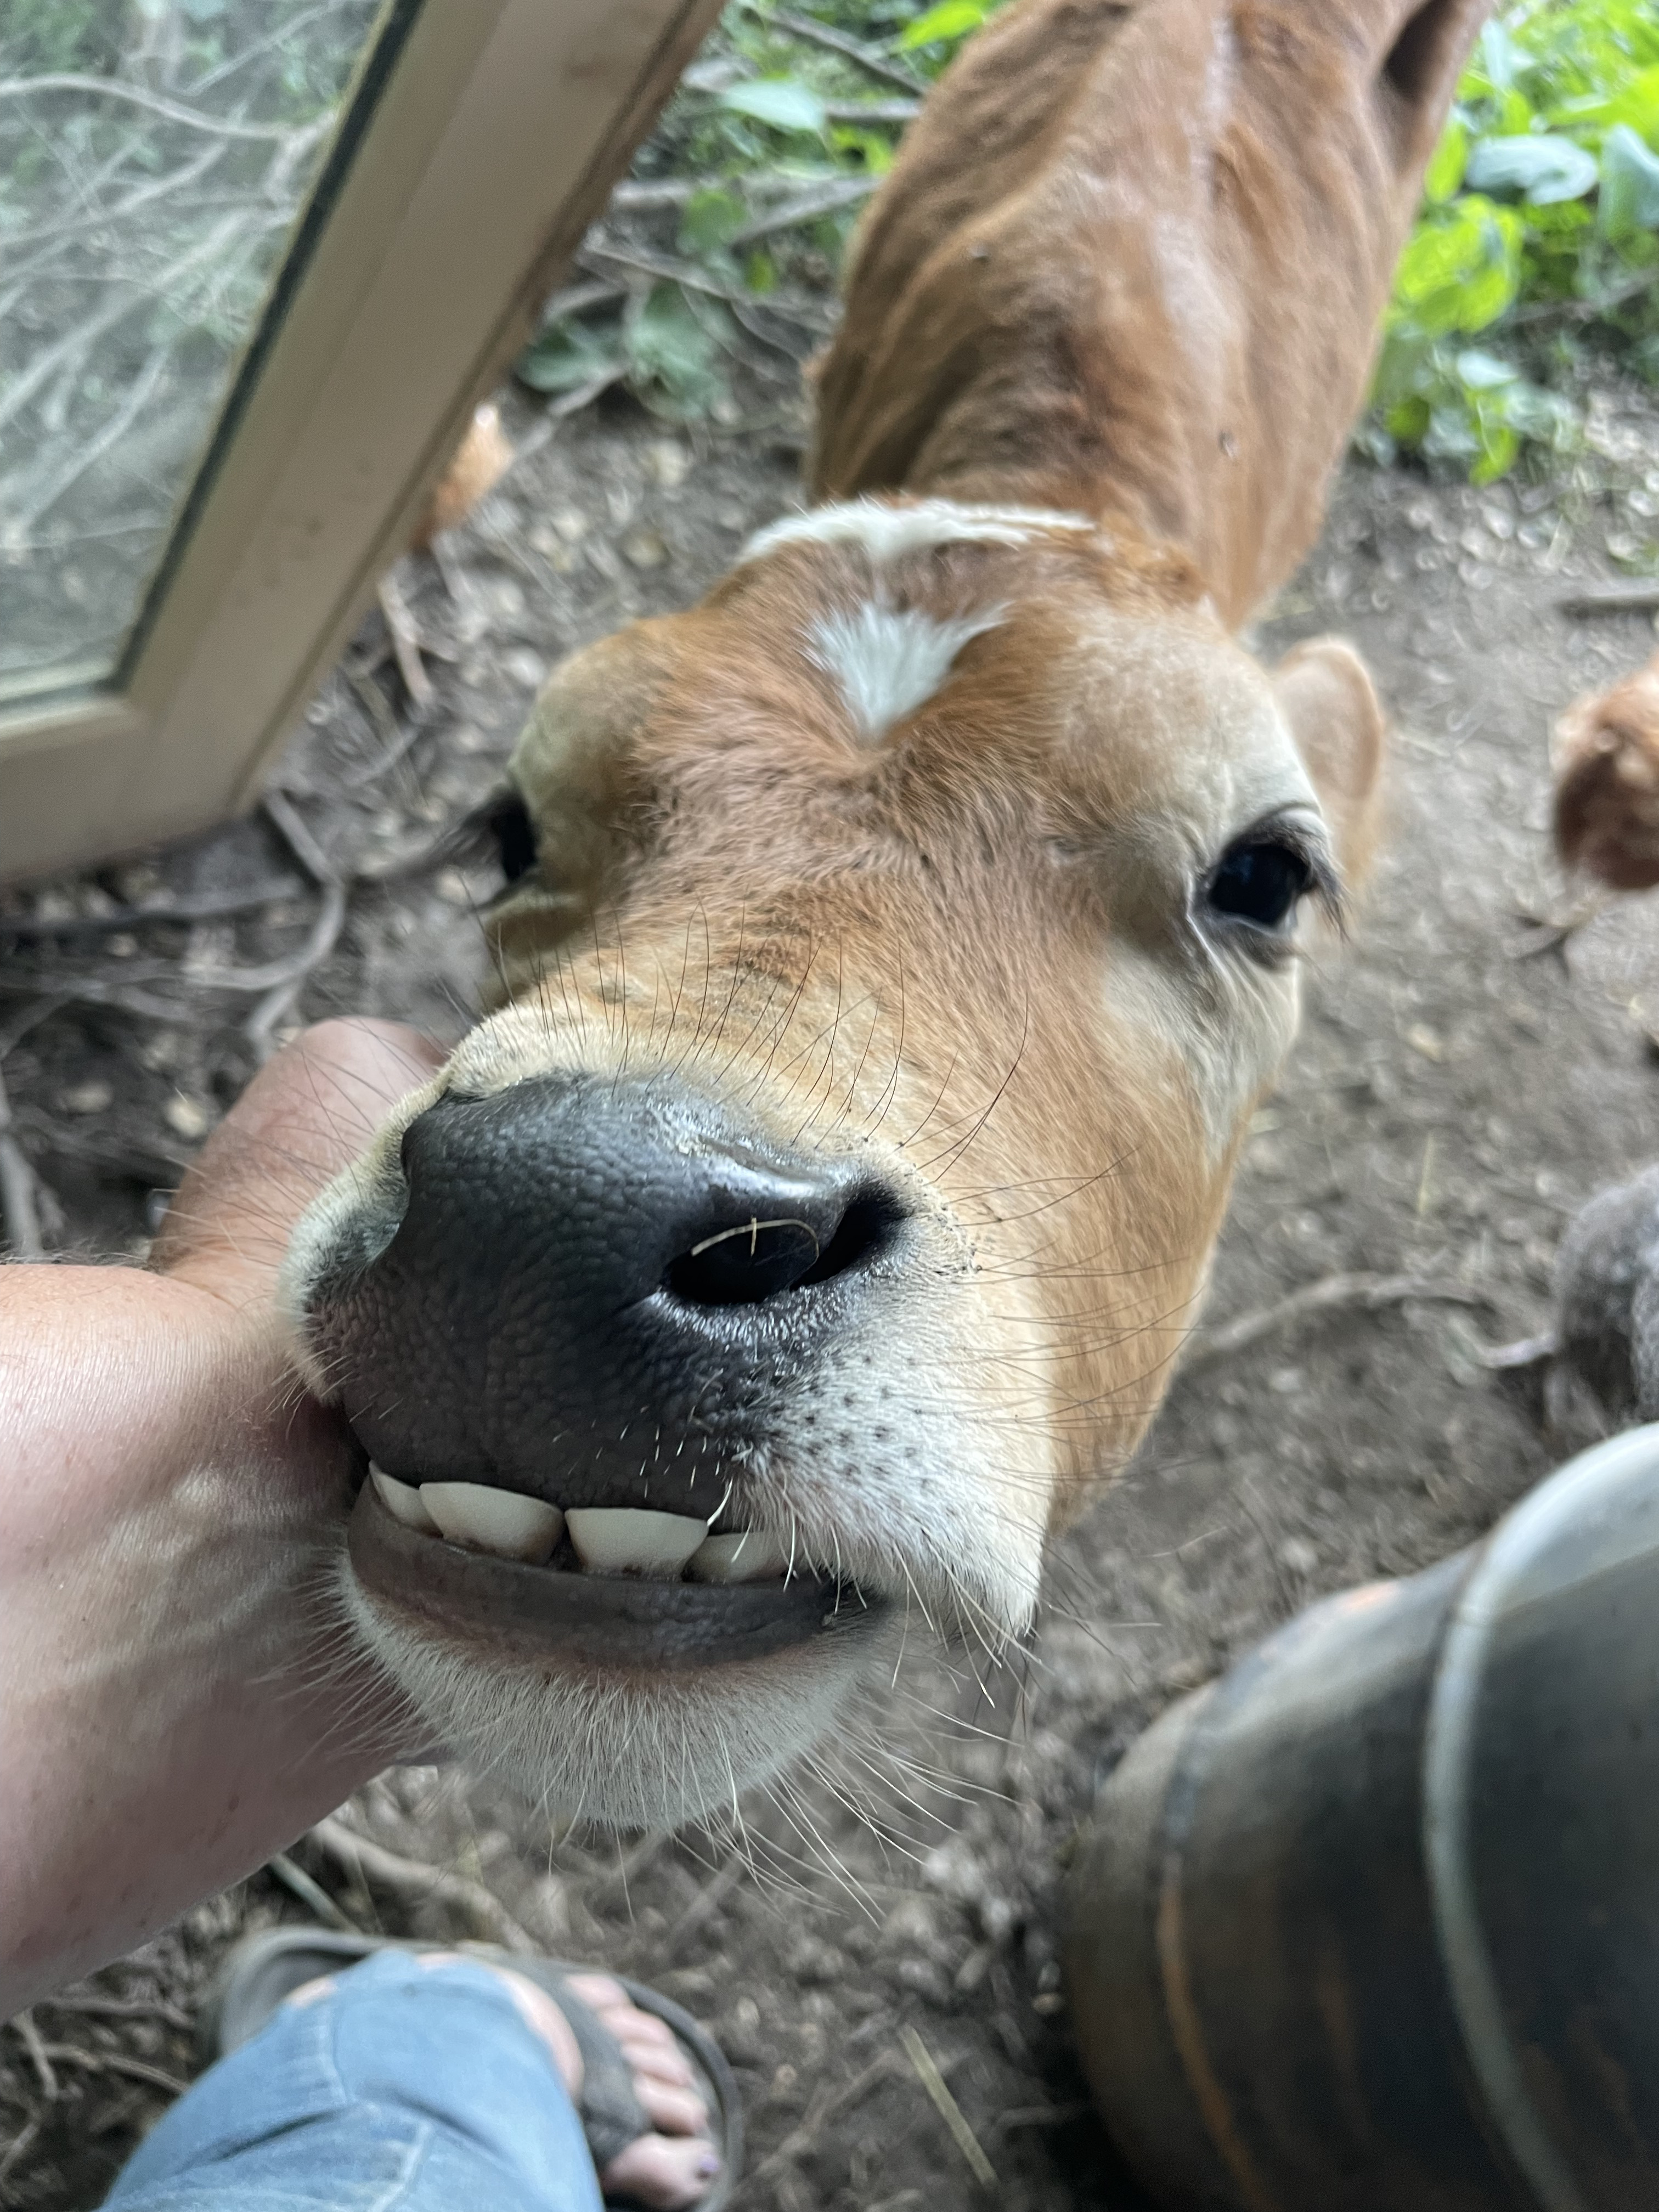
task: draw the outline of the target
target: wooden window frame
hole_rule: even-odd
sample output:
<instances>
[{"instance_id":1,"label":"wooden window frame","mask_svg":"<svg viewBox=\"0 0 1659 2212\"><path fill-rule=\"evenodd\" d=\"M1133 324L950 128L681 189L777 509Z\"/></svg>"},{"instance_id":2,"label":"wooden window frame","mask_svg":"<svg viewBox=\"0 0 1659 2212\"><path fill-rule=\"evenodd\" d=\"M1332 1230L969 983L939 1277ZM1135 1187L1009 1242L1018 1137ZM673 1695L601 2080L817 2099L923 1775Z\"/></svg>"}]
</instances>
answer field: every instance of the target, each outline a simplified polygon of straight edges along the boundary
<instances>
[{"instance_id":1,"label":"wooden window frame","mask_svg":"<svg viewBox=\"0 0 1659 2212\"><path fill-rule=\"evenodd\" d=\"M88 863L210 825L247 806L321 674L339 653L381 571L394 559L477 402L499 380L590 222L717 15L720 0L387 0L347 98L339 130L230 391L119 667L99 686L14 702L0 717L0 881Z\"/></svg>"}]
</instances>

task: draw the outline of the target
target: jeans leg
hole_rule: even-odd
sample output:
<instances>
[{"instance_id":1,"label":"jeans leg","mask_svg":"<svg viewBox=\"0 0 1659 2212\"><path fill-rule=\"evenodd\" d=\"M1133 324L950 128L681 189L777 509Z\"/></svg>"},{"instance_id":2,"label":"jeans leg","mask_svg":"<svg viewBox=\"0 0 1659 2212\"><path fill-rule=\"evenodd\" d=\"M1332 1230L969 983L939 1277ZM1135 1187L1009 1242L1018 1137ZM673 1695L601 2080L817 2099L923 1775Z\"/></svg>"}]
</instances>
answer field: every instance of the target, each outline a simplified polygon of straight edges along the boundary
<instances>
[{"instance_id":1,"label":"jeans leg","mask_svg":"<svg viewBox=\"0 0 1659 2212\"><path fill-rule=\"evenodd\" d=\"M282 2008L258 2037L210 2069L162 2118L127 2165L106 2202L106 2212L602 2212L602 2199L579 2118L549 2052L495 1975L471 1960L423 1967L407 1954L386 1951L344 1972L326 1996Z\"/></svg>"}]
</instances>

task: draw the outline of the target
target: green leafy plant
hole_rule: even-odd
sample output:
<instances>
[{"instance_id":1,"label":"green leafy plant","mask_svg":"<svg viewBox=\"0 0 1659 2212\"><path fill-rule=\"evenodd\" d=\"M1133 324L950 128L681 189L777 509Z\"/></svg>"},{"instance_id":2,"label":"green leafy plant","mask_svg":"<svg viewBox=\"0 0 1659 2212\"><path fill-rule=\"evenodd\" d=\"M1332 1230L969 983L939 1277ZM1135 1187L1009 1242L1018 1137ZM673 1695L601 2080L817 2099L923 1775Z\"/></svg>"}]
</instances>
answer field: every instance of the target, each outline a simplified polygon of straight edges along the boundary
<instances>
[{"instance_id":1,"label":"green leafy plant","mask_svg":"<svg viewBox=\"0 0 1659 2212\"><path fill-rule=\"evenodd\" d=\"M1619 351L1641 373L1659 376L1659 18L1651 0L1522 0L1487 26L1425 179L1425 205L1401 259L1362 445L1382 460L1405 450L1455 467L1483 483L1504 474L1528 447L1559 453L1576 441L1579 416L1565 389L1588 343Z\"/></svg>"},{"instance_id":2,"label":"green leafy plant","mask_svg":"<svg viewBox=\"0 0 1659 2212\"><path fill-rule=\"evenodd\" d=\"M795 327L799 358L823 337L834 276L862 200L890 166L904 127L928 83L987 15L995 0L803 0L811 13L780 21L780 0L733 0L635 164L632 189L673 203L672 252L684 266L684 278L664 273L664 249L639 255L625 304L611 299L557 317L520 360L520 379L565 408L612 384L623 384L654 412L684 420L734 411L729 367L737 350L756 354L751 308ZM769 326L760 340L792 383Z\"/></svg>"}]
</instances>

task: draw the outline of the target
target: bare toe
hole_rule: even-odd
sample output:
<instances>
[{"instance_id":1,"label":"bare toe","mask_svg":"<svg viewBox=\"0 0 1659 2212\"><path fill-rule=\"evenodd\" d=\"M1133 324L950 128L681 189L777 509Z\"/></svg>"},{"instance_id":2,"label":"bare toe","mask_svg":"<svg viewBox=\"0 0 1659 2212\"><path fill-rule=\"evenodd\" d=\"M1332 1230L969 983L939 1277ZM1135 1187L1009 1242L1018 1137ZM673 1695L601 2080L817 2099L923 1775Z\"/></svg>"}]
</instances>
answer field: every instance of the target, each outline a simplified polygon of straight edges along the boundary
<instances>
[{"instance_id":1,"label":"bare toe","mask_svg":"<svg viewBox=\"0 0 1659 2212\"><path fill-rule=\"evenodd\" d=\"M667 2139L659 2134L640 2137L609 2164L600 2179L606 2193L630 2196L662 2212L678 2212L696 2203L705 2195L720 2169L720 2159L709 2143L692 2138Z\"/></svg>"},{"instance_id":2,"label":"bare toe","mask_svg":"<svg viewBox=\"0 0 1659 2212\"><path fill-rule=\"evenodd\" d=\"M706 2134L709 2118L703 2100L692 2090L659 2082L636 2071L634 2076L634 2091L656 2130L665 2135L690 2136Z\"/></svg>"},{"instance_id":3,"label":"bare toe","mask_svg":"<svg viewBox=\"0 0 1659 2212\"><path fill-rule=\"evenodd\" d=\"M653 2131L629 2145L608 2165L601 2178L606 2191L631 2196L665 2212L696 2204L720 2170L720 2157L708 2137L709 2116L706 2102L695 2086L696 2077L672 2029L662 2020L636 2006L624 1988L609 1975L586 1974L570 1978L570 1991L590 2007L617 2045L630 2074L634 2092Z\"/></svg>"}]
</instances>

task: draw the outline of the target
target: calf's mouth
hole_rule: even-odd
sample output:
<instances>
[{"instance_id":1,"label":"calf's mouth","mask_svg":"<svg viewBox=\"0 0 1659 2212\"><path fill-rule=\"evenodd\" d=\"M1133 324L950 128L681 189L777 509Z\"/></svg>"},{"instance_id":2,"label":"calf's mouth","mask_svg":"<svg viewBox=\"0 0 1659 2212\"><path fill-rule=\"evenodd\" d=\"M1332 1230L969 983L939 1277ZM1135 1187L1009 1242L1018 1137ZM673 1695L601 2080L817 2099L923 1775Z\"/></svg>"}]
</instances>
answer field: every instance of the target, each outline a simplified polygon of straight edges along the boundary
<instances>
[{"instance_id":1,"label":"calf's mouth","mask_svg":"<svg viewBox=\"0 0 1659 2212\"><path fill-rule=\"evenodd\" d=\"M537 1659L609 1675L716 1668L766 1660L822 1636L860 1634L882 1606L855 1585L789 1559L778 1539L759 1530L710 1536L702 1522L627 1508L579 1510L574 1518L586 1534L596 1520L610 1524L594 1554L616 1559L630 1537L628 1522L679 1522L678 1530L647 1530L658 1559L646 1570L586 1562L571 1532L532 1510L542 1503L495 1492L510 1507L494 1520L496 1541L509 1525L536 1532L522 1540L539 1557L514 1557L468 1539L452 1518L452 1536L416 1519L422 1492L371 1468L350 1518L348 1539L351 1565L363 1589L439 1637L464 1637L479 1651L519 1663ZM674 1539L702 1562L703 1581L671 1571ZM426 1485L448 1514L463 1485Z\"/></svg>"}]
</instances>

